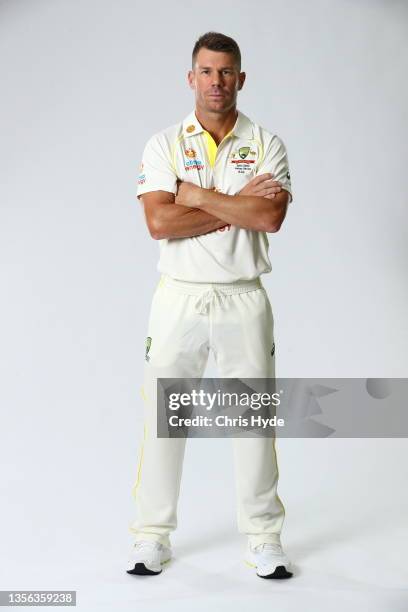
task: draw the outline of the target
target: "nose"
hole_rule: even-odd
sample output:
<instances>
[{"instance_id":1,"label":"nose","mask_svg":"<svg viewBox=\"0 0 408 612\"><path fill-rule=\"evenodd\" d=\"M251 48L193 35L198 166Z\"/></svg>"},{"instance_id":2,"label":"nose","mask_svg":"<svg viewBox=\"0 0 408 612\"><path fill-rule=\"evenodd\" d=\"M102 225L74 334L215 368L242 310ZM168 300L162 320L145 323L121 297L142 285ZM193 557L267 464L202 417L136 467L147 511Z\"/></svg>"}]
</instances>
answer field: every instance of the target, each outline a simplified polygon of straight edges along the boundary
<instances>
[{"instance_id":1,"label":"nose","mask_svg":"<svg viewBox=\"0 0 408 612\"><path fill-rule=\"evenodd\" d=\"M222 74L217 72L218 71L214 71L213 76L213 85L220 85L220 84L222 81Z\"/></svg>"}]
</instances>

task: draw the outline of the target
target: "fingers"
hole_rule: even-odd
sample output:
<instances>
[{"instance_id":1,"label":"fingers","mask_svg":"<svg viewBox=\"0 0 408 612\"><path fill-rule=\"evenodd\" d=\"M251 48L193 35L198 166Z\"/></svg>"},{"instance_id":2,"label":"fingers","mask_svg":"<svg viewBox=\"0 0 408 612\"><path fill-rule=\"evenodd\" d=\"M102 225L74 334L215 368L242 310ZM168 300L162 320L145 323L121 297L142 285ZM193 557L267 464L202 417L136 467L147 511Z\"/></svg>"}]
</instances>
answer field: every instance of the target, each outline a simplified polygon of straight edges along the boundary
<instances>
[{"instance_id":1,"label":"fingers","mask_svg":"<svg viewBox=\"0 0 408 612\"><path fill-rule=\"evenodd\" d=\"M274 194L278 194L282 189L281 184L275 181L270 184L271 185L266 185L266 183L263 183L262 186L258 187L259 188L253 190L254 195L265 197L268 195Z\"/></svg>"},{"instance_id":2,"label":"fingers","mask_svg":"<svg viewBox=\"0 0 408 612\"><path fill-rule=\"evenodd\" d=\"M266 173L255 177L245 185L245 186L239 193L239 195L251 195L265 197L273 195L273 197L283 189L280 182L273 179L273 174L269 173Z\"/></svg>"},{"instance_id":3,"label":"fingers","mask_svg":"<svg viewBox=\"0 0 408 612\"><path fill-rule=\"evenodd\" d=\"M255 186L260 184L267 180L271 180L273 178L273 174L269 173L265 173L255 177L249 181L248 185L250 185Z\"/></svg>"},{"instance_id":4,"label":"fingers","mask_svg":"<svg viewBox=\"0 0 408 612\"><path fill-rule=\"evenodd\" d=\"M263 191L262 195L264 196L273 194L277 194L281 192L282 191L282 187L279 185L277 186L272 186L268 188L263 189Z\"/></svg>"}]
</instances>

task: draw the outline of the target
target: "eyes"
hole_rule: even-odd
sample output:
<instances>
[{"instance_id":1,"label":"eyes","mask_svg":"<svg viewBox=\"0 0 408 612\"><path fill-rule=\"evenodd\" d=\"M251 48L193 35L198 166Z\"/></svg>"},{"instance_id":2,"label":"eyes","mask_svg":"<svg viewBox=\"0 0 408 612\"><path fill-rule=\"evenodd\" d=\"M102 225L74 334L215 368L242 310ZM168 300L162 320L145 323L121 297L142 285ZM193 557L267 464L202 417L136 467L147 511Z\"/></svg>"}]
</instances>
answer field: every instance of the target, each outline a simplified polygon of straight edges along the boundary
<instances>
[{"instance_id":1,"label":"eyes","mask_svg":"<svg viewBox=\"0 0 408 612\"><path fill-rule=\"evenodd\" d=\"M224 76L228 76L233 75L233 71L228 69L225 69L221 71ZM201 71L200 69L200 74L210 74L210 69L202 69Z\"/></svg>"}]
</instances>

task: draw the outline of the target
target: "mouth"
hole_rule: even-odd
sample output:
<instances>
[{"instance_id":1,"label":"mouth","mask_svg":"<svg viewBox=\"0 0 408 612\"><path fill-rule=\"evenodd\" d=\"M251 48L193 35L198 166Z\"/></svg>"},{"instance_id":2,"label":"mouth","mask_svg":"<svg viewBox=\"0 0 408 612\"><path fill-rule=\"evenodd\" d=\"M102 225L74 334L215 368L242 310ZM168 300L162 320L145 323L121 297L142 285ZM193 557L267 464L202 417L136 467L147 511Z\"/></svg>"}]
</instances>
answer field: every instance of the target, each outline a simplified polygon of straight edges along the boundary
<instances>
[{"instance_id":1,"label":"mouth","mask_svg":"<svg viewBox=\"0 0 408 612\"><path fill-rule=\"evenodd\" d=\"M211 93L210 92L209 97L217 99L223 98L225 97L224 94L217 94Z\"/></svg>"}]
</instances>

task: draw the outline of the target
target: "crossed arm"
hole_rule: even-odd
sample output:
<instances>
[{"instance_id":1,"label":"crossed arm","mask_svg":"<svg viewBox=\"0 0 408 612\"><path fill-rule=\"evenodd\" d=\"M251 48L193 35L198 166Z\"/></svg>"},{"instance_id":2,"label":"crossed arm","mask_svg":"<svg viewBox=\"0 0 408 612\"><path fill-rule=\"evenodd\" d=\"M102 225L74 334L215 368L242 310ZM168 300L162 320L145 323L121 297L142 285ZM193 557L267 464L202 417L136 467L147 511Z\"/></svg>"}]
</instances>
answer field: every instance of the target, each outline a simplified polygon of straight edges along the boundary
<instances>
[{"instance_id":1,"label":"crossed arm","mask_svg":"<svg viewBox=\"0 0 408 612\"><path fill-rule=\"evenodd\" d=\"M247 229L277 233L285 217L289 198L289 193L281 188L280 183L274 181L271 174L265 174L254 178L235 196L222 194L213 190L201 188L191 183L180 182L177 195L164 191L157 191L144 194L141 198L143 203L147 226L151 235L155 239L190 237L208 233L231 224Z\"/></svg>"}]
</instances>

